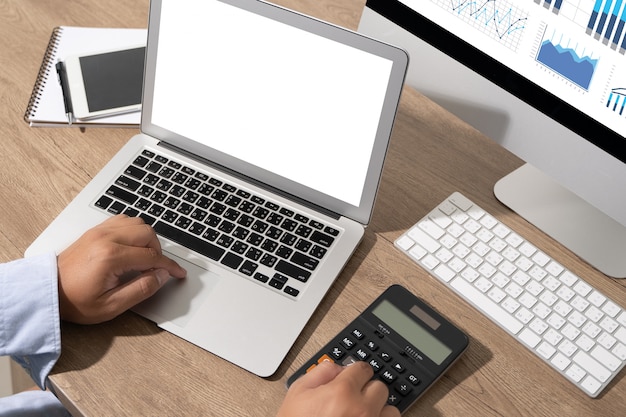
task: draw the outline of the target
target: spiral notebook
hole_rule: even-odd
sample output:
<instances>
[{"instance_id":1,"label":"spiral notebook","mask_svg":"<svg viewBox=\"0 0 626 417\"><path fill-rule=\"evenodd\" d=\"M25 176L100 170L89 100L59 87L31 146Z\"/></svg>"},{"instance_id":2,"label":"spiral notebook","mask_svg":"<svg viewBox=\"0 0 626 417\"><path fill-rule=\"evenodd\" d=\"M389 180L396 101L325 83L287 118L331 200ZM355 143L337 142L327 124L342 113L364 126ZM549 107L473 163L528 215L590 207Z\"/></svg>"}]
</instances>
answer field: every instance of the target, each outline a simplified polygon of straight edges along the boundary
<instances>
[{"instance_id":1,"label":"spiral notebook","mask_svg":"<svg viewBox=\"0 0 626 417\"><path fill-rule=\"evenodd\" d=\"M63 95L56 73L55 64L67 56L125 47L145 43L147 38L147 29L109 28L59 26L54 29L49 42L23 119L32 127L65 127L69 126L64 106ZM139 127L141 112L136 112L71 123L73 127Z\"/></svg>"}]
</instances>

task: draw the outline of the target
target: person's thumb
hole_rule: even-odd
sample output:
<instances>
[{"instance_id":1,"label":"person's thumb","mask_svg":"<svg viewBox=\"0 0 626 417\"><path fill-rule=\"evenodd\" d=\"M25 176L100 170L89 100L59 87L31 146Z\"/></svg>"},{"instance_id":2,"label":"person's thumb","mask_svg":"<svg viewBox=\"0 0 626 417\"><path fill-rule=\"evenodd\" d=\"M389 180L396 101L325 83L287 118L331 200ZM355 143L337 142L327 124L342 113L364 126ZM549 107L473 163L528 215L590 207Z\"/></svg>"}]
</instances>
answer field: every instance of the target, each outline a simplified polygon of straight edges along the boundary
<instances>
[{"instance_id":1,"label":"person's thumb","mask_svg":"<svg viewBox=\"0 0 626 417\"><path fill-rule=\"evenodd\" d=\"M300 387L309 389L310 388L314 388L326 384L334 379L337 375L343 371L344 367L328 361L323 361L293 383L295 386L296 382Z\"/></svg>"}]
</instances>

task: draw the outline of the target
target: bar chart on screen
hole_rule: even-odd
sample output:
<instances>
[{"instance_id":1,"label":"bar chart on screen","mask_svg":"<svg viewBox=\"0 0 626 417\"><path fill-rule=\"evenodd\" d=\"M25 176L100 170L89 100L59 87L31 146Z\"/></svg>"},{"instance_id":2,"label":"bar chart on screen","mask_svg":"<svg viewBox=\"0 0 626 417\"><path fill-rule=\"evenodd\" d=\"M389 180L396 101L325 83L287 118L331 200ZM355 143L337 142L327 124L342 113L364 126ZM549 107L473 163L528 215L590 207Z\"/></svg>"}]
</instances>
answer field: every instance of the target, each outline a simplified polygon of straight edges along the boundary
<instances>
[{"instance_id":1,"label":"bar chart on screen","mask_svg":"<svg viewBox=\"0 0 626 417\"><path fill-rule=\"evenodd\" d=\"M563 0L534 0L537 4L541 5L546 9L551 10L553 13L558 15L563 4Z\"/></svg>"},{"instance_id":2,"label":"bar chart on screen","mask_svg":"<svg viewBox=\"0 0 626 417\"><path fill-rule=\"evenodd\" d=\"M625 55L626 49L626 1L622 0L596 0L586 30L587 34L616 50Z\"/></svg>"},{"instance_id":3,"label":"bar chart on screen","mask_svg":"<svg viewBox=\"0 0 626 417\"><path fill-rule=\"evenodd\" d=\"M610 110L616 113L620 116L626 116L626 87L621 87L611 88L608 99L606 103L606 107Z\"/></svg>"}]
</instances>

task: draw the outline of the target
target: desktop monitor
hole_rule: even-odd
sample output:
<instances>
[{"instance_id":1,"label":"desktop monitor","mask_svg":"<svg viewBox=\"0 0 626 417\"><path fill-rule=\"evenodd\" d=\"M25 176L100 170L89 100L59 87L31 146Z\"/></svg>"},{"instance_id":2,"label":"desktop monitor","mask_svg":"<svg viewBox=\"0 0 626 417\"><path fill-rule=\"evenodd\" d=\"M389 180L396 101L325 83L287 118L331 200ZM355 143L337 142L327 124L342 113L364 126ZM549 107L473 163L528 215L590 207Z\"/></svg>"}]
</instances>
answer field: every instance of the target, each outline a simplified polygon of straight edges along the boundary
<instances>
[{"instance_id":1,"label":"desktop monitor","mask_svg":"<svg viewBox=\"0 0 626 417\"><path fill-rule=\"evenodd\" d=\"M626 1L618 0L367 0L358 31L406 49L412 58L406 82L523 159L526 164L500 180L493 188L498 199L602 272L613 277L626 278Z\"/></svg>"}]
</instances>

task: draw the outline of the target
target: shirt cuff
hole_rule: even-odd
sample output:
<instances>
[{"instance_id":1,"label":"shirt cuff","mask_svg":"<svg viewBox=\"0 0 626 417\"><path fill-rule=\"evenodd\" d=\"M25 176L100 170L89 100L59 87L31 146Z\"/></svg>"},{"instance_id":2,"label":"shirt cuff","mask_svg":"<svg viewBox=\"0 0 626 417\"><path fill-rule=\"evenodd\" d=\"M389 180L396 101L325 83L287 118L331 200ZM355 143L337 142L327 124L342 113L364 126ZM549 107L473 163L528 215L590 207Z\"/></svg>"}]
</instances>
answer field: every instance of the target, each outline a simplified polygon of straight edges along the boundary
<instances>
[{"instance_id":1,"label":"shirt cuff","mask_svg":"<svg viewBox=\"0 0 626 417\"><path fill-rule=\"evenodd\" d=\"M9 355L26 370L39 387L44 389L46 379L59 357L61 352L58 286L57 259L53 252L39 256L20 260L0 266L0 354Z\"/></svg>"},{"instance_id":2,"label":"shirt cuff","mask_svg":"<svg viewBox=\"0 0 626 417\"><path fill-rule=\"evenodd\" d=\"M26 391L8 397L0 398L0 417L71 417L69 413L52 393L48 391Z\"/></svg>"}]
</instances>

